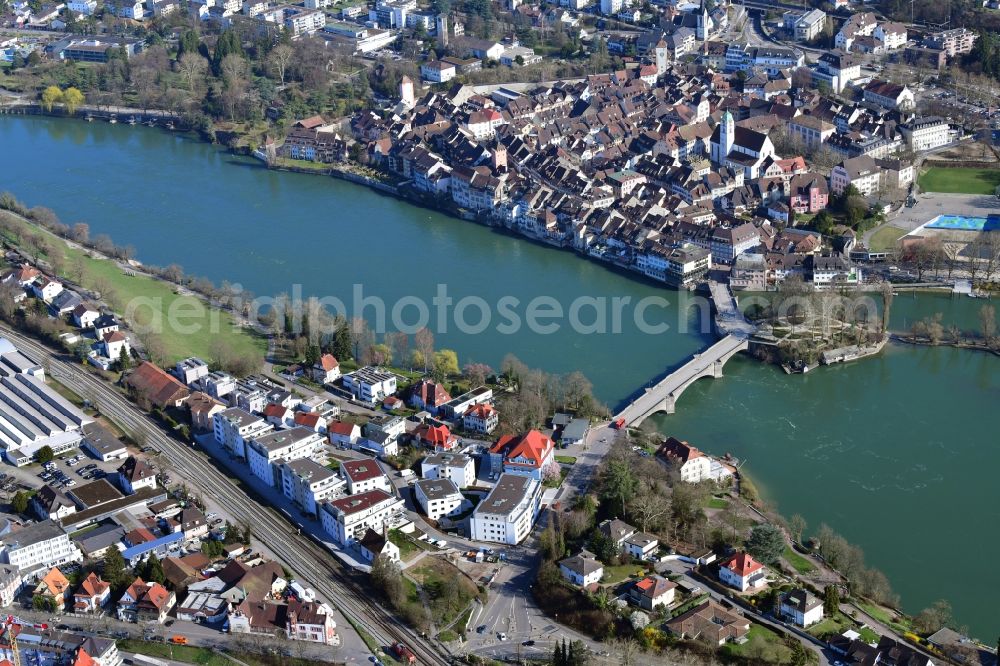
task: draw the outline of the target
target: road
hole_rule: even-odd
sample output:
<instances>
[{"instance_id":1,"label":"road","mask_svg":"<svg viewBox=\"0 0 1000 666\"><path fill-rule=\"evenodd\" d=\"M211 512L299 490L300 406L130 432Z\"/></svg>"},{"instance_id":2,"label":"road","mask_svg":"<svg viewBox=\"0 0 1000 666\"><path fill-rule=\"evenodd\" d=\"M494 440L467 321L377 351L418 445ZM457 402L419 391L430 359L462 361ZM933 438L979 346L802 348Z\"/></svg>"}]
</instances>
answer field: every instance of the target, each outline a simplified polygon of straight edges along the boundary
<instances>
[{"instance_id":1,"label":"road","mask_svg":"<svg viewBox=\"0 0 1000 666\"><path fill-rule=\"evenodd\" d=\"M441 646L421 637L372 600L367 581L341 568L330 553L303 536L271 508L262 506L217 469L207 456L170 438L141 411L105 382L95 377L75 363L66 362L37 342L1 325L0 331L20 349L46 365L50 374L75 392L99 405L101 412L127 431L140 437L163 454L170 464L219 505L223 511L238 521L251 526L255 536L292 569L296 575L316 590L320 597L339 610L355 625L384 647L400 641L408 645L424 664L448 664L449 656Z\"/></svg>"}]
</instances>

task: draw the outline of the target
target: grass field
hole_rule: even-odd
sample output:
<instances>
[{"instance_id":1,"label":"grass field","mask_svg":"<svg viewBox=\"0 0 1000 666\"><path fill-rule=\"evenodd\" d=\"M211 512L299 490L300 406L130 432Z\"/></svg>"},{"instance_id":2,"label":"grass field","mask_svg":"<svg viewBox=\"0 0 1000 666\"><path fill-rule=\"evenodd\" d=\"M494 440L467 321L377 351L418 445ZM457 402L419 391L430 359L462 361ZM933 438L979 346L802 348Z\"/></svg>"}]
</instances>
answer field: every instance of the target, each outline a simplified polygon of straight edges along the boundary
<instances>
[{"instance_id":1,"label":"grass field","mask_svg":"<svg viewBox=\"0 0 1000 666\"><path fill-rule=\"evenodd\" d=\"M556 462L563 464L567 464L572 465L577 461L577 457L562 455L556 455L555 458Z\"/></svg>"},{"instance_id":2,"label":"grass field","mask_svg":"<svg viewBox=\"0 0 1000 666\"><path fill-rule=\"evenodd\" d=\"M792 656L791 649L785 645L775 633L757 624L752 624L749 631L747 642L738 645L730 643L721 648L722 652L733 657L741 657L758 663L779 664L787 664L791 662Z\"/></svg>"},{"instance_id":3,"label":"grass field","mask_svg":"<svg viewBox=\"0 0 1000 666\"><path fill-rule=\"evenodd\" d=\"M901 633L911 631L912 627L909 618L903 617L898 618L892 611L872 604L862 603L856 604L872 617L880 622Z\"/></svg>"},{"instance_id":4,"label":"grass field","mask_svg":"<svg viewBox=\"0 0 1000 666\"><path fill-rule=\"evenodd\" d=\"M729 502L725 499L717 497L711 497L706 500L705 504L705 508L712 509L719 509L717 510L725 509L729 506Z\"/></svg>"},{"instance_id":5,"label":"grass field","mask_svg":"<svg viewBox=\"0 0 1000 666\"><path fill-rule=\"evenodd\" d=\"M628 564L626 565L604 566L604 575L601 582L605 584L614 584L625 580L638 574L642 575L646 573L641 566L634 564Z\"/></svg>"},{"instance_id":6,"label":"grass field","mask_svg":"<svg viewBox=\"0 0 1000 666\"><path fill-rule=\"evenodd\" d=\"M918 181L921 189L926 192L960 193L992 195L1000 184L1000 169L949 168L931 167L920 175Z\"/></svg>"},{"instance_id":7,"label":"grass field","mask_svg":"<svg viewBox=\"0 0 1000 666\"><path fill-rule=\"evenodd\" d=\"M176 294L172 284L142 275L128 275L113 261L93 258L83 251L68 245L61 239L33 225L28 225L33 230L48 236L53 242L53 246L62 252L63 272L75 279L74 272L79 273L79 280L86 287L102 292L102 298L137 325L147 327L158 333L163 345L165 354L171 362L191 356L213 359L213 340L221 340L232 357L246 357L263 359L267 345L266 339L252 330L237 326L229 313L213 309L197 296ZM0 212L10 219L18 219L5 212Z\"/></svg>"},{"instance_id":8,"label":"grass field","mask_svg":"<svg viewBox=\"0 0 1000 666\"><path fill-rule=\"evenodd\" d=\"M876 251L882 251L894 249L898 241L907 231L894 226L888 225L879 229L871 236L869 249Z\"/></svg>"},{"instance_id":9,"label":"grass field","mask_svg":"<svg viewBox=\"0 0 1000 666\"><path fill-rule=\"evenodd\" d=\"M800 574L806 574L815 570L813 564L805 557L800 554L790 547L786 546L782 557Z\"/></svg>"},{"instance_id":10,"label":"grass field","mask_svg":"<svg viewBox=\"0 0 1000 666\"><path fill-rule=\"evenodd\" d=\"M414 568L407 573L422 586L427 598L429 607L436 623L445 627L458 615L465 611L471 601L479 593L476 585L453 565L437 557L426 557Z\"/></svg>"}]
</instances>

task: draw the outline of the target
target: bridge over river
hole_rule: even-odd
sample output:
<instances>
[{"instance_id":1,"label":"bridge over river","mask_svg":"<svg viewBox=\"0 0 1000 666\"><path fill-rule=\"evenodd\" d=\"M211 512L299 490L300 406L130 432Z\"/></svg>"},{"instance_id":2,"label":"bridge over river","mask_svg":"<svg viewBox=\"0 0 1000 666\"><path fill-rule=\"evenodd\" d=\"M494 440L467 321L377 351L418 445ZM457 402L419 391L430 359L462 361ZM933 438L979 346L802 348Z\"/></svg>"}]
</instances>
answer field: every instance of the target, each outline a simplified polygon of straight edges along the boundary
<instances>
[{"instance_id":1,"label":"bridge over river","mask_svg":"<svg viewBox=\"0 0 1000 666\"><path fill-rule=\"evenodd\" d=\"M750 339L756 328L742 315L728 286L710 281L709 287L716 310L716 327L723 337L708 348L696 354L685 364L665 377L652 387L648 388L617 414L614 419L624 421L625 426L636 426L649 416L657 412L674 413L677 400L684 391L700 378L706 377L717 378L722 377L724 364L737 353L749 349Z\"/></svg>"}]
</instances>

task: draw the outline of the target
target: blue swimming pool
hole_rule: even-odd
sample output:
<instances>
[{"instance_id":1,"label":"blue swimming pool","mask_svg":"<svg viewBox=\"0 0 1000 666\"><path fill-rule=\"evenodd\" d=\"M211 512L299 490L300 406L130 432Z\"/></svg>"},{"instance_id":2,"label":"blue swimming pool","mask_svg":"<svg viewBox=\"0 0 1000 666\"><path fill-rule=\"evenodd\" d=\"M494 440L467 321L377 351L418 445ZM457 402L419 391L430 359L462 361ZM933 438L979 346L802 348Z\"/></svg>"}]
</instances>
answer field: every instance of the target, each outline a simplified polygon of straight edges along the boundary
<instances>
[{"instance_id":1,"label":"blue swimming pool","mask_svg":"<svg viewBox=\"0 0 1000 666\"><path fill-rule=\"evenodd\" d=\"M970 231L987 231L1000 230L1000 215L989 215L985 217L949 215L939 215L926 225L927 228Z\"/></svg>"}]
</instances>

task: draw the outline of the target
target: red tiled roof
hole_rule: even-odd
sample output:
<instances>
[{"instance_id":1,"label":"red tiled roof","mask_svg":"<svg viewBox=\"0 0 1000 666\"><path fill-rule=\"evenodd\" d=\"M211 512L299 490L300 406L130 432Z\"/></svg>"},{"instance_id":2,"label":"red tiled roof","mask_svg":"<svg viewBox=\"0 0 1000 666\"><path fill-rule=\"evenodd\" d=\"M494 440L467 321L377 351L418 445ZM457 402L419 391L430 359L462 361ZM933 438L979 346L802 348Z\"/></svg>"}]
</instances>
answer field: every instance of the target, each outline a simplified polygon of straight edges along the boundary
<instances>
[{"instance_id":1,"label":"red tiled roof","mask_svg":"<svg viewBox=\"0 0 1000 666\"><path fill-rule=\"evenodd\" d=\"M755 560L747 553L742 551L737 553L723 563L722 566L728 569L740 577L745 577L757 571L763 569L763 565Z\"/></svg>"},{"instance_id":2,"label":"red tiled roof","mask_svg":"<svg viewBox=\"0 0 1000 666\"><path fill-rule=\"evenodd\" d=\"M294 419L294 423L297 425L303 426L314 429L321 419L320 414L303 412L296 412Z\"/></svg>"},{"instance_id":3,"label":"red tiled roof","mask_svg":"<svg viewBox=\"0 0 1000 666\"><path fill-rule=\"evenodd\" d=\"M466 412L465 416L470 416L479 418L484 420L489 416L496 411L492 406L486 403L480 403L472 407Z\"/></svg>"},{"instance_id":4,"label":"red tiled roof","mask_svg":"<svg viewBox=\"0 0 1000 666\"><path fill-rule=\"evenodd\" d=\"M114 331L105 334L103 338L104 342L118 342L127 340L124 334L119 331Z\"/></svg>"},{"instance_id":5,"label":"red tiled roof","mask_svg":"<svg viewBox=\"0 0 1000 666\"><path fill-rule=\"evenodd\" d=\"M288 411L286 407L276 403L271 403L265 407L264 412L265 417L270 418L283 418Z\"/></svg>"},{"instance_id":6,"label":"red tiled roof","mask_svg":"<svg viewBox=\"0 0 1000 666\"><path fill-rule=\"evenodd\" d=\"M351 423L337 420L331 420L328 425L328 432L339 435L347 436L351 435L357 426Z\"/></svg>"},{"instance_id":7,"label":"red tiled roof","mask_svg":"<svg viewBox=\"0 0 1000 666\"><path fill-rule=\"evenodd\" d=\"M554 447L553 441L536 430L532 430L521 436L506 435L502 437L491 447L490 452L494 454L501 454L507 461L518 458L523 458L532 462L516 464L540 468L546 453Z\"/></svg>"},{"instance_id":8,"label":"red tiled roof","mask_svg":"<svg viewBox=\"0 0 1000 666\"><path fill-rule=\"evenodd\" d=\"M109 584L100 579L93 571L81 582L79 591L76 594L76 596L94 597L103 595L105 591L109 588Z\"/></svg>"},{"instance_id":9,"label":"red tiled roof","mask_svg":"<svg viewBox=\"0 0 1000 666\"><path fill-rule=\"evenodd\" d=\"M417 436L424 445L437 449L450 449L454 447L456 439L446 425L434 426L425 424L418 427L416 432Z\"/></svg>"},{"instance_id":10,"label":"red tiled roof","mask_svg":"<svg viewBox=\"0 0 1000 666\"><path fill-rule=\"evenodd\" d=\"M337 359L331 354L325 354L321 356L318 365L325 371L329 371L335 369L339 367L339 363Z\"/></svg>"},{"instance_id":11,"label":"red tiled roof","mask_svg":"<svg viewBox=\"0 0 1000 666\"><path fill-rule=\"evenodd\" d=\"M139 392L143 394L152 402L161 407L188 398L189 391L185 385L152 363L142 362L127 379L127 383Z\"/></svg>"},{"instance_id":12,"label":"red tiled roof","mask_svg":"<svg viewBox=\"0 0 1000 666\"><path fill-rule=\"evenodd\" d=\"M704 456L700 450L686 442L678 440L674 437L670 437L658 448L657 455L678 460L682 463Z\"/></svg>"},{"instance_id":13,"label":"red tiled roof","mask_svg":"<svg viewBox=\"0 0 1000 666\"><path fill-rule=\"evenodd\" d=\"M347 515L351 515L370 508L375 505L387 499L392 498L389 494L381 490L376 489L362 493L334 500L330 502L333 507Z\"/></svg>"}]
</instances>

